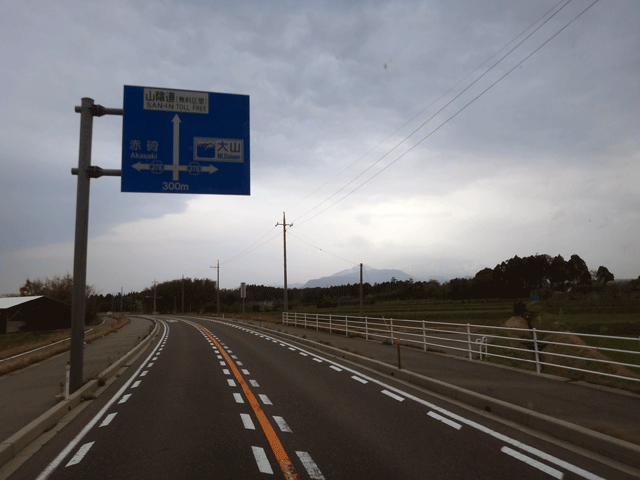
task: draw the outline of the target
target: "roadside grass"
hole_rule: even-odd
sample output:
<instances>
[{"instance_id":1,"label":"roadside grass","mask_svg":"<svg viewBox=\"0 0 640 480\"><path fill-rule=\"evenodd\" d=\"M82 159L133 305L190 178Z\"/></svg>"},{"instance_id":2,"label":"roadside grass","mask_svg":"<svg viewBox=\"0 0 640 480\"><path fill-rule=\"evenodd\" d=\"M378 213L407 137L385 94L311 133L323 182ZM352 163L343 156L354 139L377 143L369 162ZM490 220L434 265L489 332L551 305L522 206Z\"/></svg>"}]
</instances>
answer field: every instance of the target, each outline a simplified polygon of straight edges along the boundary
<instances>
[{"instance_id":1,"label":"roadside grass","mask_svg":"<svg viewBox=\"0 0 640 480\"><path fill-rule=\"evenodd\" d=\"M524 341L520 340L495 339L487 347L487 361L515 368L532 371L536 371L535 360L535 352L528 350L527 346ZM515 348L520 350L513 350Z\"/></svg>"},{"instance_id":2,"label":"roadside grass","mask_svg":"<svg viewBox=\"0 0 640 480\"><path fill-rule=\"evenodd\" d=\"M70 330L62 330L53 332L17 332L0 336L0 340L2 343L1 359L6 358L38 348L49 345L51 346L23 356L0 363L0 376L23 368L64 352L70 348L70 340L52 345L51 344L62 339L70 336ZM112 325L104 329L90 332L85 335L85 342L89 343L97 339L120 329L131 321L126 317L120 315ZM15 352L17 353L6 353L4 352Z\"/></svg>"},{"instance_id":3,"label":"roadside grass","mask_svg":"<svg viewBox=\"0 0 640 480\"><path fill-rule=\"evenodd\" d=\"M70 329L63 330L26 332L14 332L5 334L0 336L0 360L8 358L34 349L39 348L64 339L70 337Z\"/></svg>"}]
</instances>

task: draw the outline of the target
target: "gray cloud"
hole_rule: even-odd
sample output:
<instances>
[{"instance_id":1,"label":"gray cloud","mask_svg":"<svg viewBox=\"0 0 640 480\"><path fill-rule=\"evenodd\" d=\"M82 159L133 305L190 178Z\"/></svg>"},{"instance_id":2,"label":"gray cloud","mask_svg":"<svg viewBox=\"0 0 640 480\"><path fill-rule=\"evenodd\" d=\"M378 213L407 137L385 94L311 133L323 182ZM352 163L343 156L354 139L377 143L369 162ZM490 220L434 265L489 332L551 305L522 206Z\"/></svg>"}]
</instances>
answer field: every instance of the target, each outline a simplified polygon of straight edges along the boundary
<instances>
[{"instance_id":1,"label":"gray cloud","mask_svg":"<svg viewBox=\"0 0 640 480\"><path fill-rule=\"evenodd\" d=\"M338 258L379 268L405 268L420 277L472 274L516 254L580 254L592 269L604 263L619 277L636 277L640 250L635 244L638 222L640 55L637 47L640 4L630 0L596 5L498 84L423 142L418 143L585 8L587 1L574 1L503 62L393 152L388 152L469 83L469 79L422 113L426 107L558 3L519 1L377 2L237 2L233 5L216 2L24 2L0 6L3 108L0 112L0 189L3 193L3 212L0 221L0 293L15 292L26 276L55 275L71 264L69 243L73 238L76 183L69 170L77 164L79 117L73 109L85 95L108 107L121 107L123 85L140 85L247 94L251 97L252 197L242 198L120 193L119 179L103 178L91 183L89 280L108 292L126 281L140 289L153 279L211 274L207 264L214 257L226 262L224 281L276 284L281 281L281 238L236 257L281 218L283 209L297 223L298 235L340 258L291 240L290 280L298 283L350 267ZM108 168L120 168L122 118L94 118L93 164ZM306 223L301 223L352 191L344 200Z\"/></svg>"}]
</instances>

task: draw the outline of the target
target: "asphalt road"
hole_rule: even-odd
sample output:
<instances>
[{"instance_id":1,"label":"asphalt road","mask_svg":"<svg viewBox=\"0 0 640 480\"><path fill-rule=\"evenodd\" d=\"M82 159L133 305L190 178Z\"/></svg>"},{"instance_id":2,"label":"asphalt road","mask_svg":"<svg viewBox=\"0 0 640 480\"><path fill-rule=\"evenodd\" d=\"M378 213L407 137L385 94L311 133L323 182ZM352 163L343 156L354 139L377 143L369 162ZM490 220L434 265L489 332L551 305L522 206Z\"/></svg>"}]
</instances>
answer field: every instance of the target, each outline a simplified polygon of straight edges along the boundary
<instances>
[{"instance_id":1,"label":"asphalt road","mask_svg":"<svg viewBox=\"0 0 640 480\"><path fill-rule=\"evenodd\" d=\"M421 390L359 368L349 366L240 325L232 325L204 319L192 321L168 320L153 348L34 455L9 479L84 479L88 478L141 479L207 478L226 479L283 478L342 479L544 479L553 478L619 479L636 478L575 449L568 449L499 422L491 416L436 398Z\"/></svg>"}]
</instances>

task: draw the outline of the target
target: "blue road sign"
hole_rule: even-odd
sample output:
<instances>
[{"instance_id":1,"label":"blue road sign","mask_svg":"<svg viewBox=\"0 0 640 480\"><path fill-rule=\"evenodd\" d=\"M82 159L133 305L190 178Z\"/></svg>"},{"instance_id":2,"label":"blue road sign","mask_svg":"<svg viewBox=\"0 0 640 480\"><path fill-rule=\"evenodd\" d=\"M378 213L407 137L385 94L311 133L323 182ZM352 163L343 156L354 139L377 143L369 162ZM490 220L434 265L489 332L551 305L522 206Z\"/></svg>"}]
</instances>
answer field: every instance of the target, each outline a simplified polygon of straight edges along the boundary
<instances>
[{"instance_id":1,"label":"blue road sign","mask_svg":"<svg viewBox=\"0 0 640 480\"><path fill-rule=\"evenodd\" d=\"M249 95L240 95L135 86L124 86L121 192L132 192L249 195L250 191Z\"/></svg>"}]
</instances>

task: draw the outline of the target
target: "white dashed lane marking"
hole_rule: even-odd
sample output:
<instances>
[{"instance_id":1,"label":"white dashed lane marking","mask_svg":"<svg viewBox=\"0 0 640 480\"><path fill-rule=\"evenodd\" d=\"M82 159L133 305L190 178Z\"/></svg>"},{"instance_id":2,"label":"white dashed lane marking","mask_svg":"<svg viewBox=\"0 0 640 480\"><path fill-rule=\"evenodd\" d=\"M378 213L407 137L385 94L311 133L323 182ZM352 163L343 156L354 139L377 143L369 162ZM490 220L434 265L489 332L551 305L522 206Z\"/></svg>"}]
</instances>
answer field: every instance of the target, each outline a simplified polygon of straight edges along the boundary
<instances>
[{"instance_id":1,"label":"white dashed lane marking","mask_svg":"<svg viewBox=\"0 0 640 480\"><path fill-rule=\"evenodd\" d=\"M65 466L67 467L78 464L84 457L93 445L96 442L89 442L91 443L84 444Z\"/></svg>"},{"instance_id":2,"label":"white dashed lane marking","mask_svg":"<svg viewBox=\"0 0 640 480\"><path fill-rule=\"evenodd\" d=\"M292 431L288 425L282 417L278 416L273 416L273 418L276 423L279 427L282 432L285 432L292 433Z\"/></svg>"},{"instance_id":3,"label":"white dashed lane marking","mask_svg":"<svg viewBox=\"0 0 640 480\"><path fill-rule=\"evenodd\" d=\"M296 451L296 453L300 459L308 473L311 478L315 480L324 480L325 478L311 457L307 452Z\"/></svg>"},{"instance_id":4,"label":"white dashed lane marking","mask_svg":"<svg viewBox=\"0 0 640 480\"><path fill-rule=\"evenodd\" d=\"M262 473L273 474L273 471L270 465L264 449L260 447L252 446L252 450L258 466L260 472Z\"/></svg>"},{"instance_id":5,"label":"white dashed lane marking","mask_svg":"<svg viewBox=\"0 0 640 480\"><path fill-rule=\"evenodd\" d=\"M403 401L404 399L404 398L400 396L388 391L389 390L382 390L382 393L398 401Z\"/></svg>"},{"instance_id":6,"label":"white dashed lane marking","mask_svg":"<svg viewBox=\"0 0 640 480\"><path fill-rule=\"evenodd\" d=\"M251 415L246 414L242 413L244 414L240 414L245 429L255 430L255 426L250 416Z\"/></svg>"},{"instance_id":7,"label":"white dashed lane marking","mask_svg":"<svg viewBox=\"0 0 640 480\"><path fill-rule=\"evenodd\" d=\"M99 426L99 427L103 427L108 426L113 419L117 414L117 411L116 413L112 413L105 417L105 418Z\"/></svg>"},{"instance_id":8,"label":"white dashed lane marking","mask_svg":"<svg viewBox=\"0 0 640 480\"><path fill-rule=\"evenodd\" d=\"M428 411L427 415L446 424L455 429L460 430L462 426L458 423L448 419L432 411Z\"/></svg>"}]
</instances>

